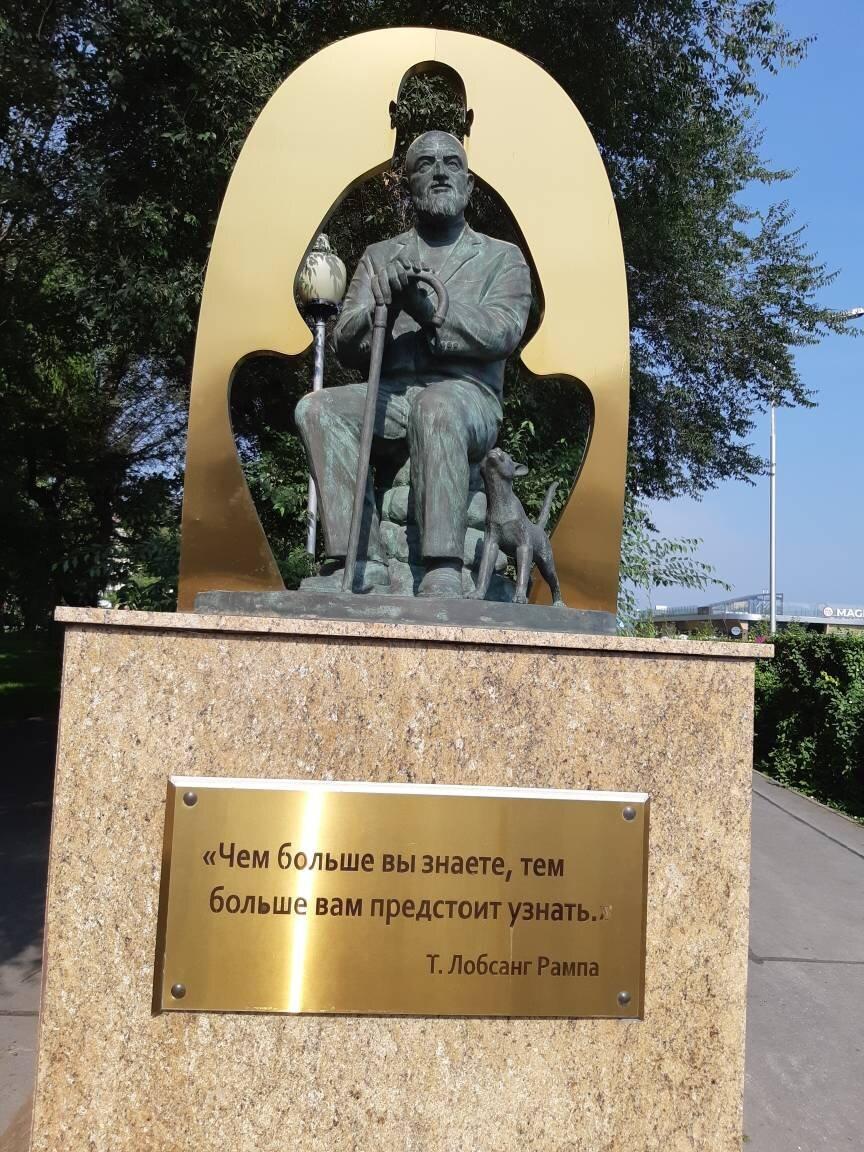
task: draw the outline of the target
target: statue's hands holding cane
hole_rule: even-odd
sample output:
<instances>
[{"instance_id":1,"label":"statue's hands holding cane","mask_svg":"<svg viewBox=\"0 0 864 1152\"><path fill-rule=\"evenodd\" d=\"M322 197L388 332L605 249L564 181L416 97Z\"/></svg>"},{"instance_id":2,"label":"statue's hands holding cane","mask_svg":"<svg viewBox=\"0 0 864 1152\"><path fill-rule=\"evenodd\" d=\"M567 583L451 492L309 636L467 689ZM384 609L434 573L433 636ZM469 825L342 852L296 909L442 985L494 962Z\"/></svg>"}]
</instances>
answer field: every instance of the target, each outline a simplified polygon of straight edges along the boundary
<instances>
[{"instance_id":1,"label":"statue's hands holding cane","mask_svg":"<svg viewBox=\"0 0 864 1152\"><path fill-rule=\"evenodd\" d=\"M448 304L447 292L442 282L428 269L418 264L412 264L397 257L382 267L372 278L372 291L376 304L384 303L389 308L405 311L422 327L439 328L446 315ZM434 300L419 287L424 282L431 286L435 294Z\"/></svg>"}]
</instances>

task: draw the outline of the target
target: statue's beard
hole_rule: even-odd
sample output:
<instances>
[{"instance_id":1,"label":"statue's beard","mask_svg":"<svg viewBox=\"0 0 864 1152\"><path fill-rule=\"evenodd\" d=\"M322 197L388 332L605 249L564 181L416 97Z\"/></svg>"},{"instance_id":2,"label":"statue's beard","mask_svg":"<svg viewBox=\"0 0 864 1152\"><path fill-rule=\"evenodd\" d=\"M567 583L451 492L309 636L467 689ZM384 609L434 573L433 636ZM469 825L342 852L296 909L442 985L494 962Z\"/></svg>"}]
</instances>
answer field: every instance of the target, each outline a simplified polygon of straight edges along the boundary
<instances>
[{"instance_id":1,"label":"statue's beard","mask_svg":"<svg viewBox=\"0 0 864 1152\"><path fill-rule=\"evenodd\" d=\"M415 210L419 216L435 220L446 219L454 219L464 212L466 201L455 189L435 190L431 187L415 201Z\"/></svg>"}]
</instances>

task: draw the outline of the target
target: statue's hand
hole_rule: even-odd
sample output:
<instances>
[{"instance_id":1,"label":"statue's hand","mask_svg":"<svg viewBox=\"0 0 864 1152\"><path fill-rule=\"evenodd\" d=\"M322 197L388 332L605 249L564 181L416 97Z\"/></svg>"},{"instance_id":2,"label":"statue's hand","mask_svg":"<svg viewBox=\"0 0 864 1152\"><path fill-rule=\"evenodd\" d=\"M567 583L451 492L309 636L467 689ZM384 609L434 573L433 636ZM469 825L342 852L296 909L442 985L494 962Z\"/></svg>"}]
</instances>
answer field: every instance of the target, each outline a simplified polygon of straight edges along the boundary
<instances>
[{"instance_id":1,"label":"statue's hand","mask_svg":"<svg viewBox=\"0 0 864 1152\"><path fill-rule=\"evenodd\" d=\"M401 306L401 297L408 288L409 284L408 274L409 266L399 258L395 258L383 266L378 274L378 279L388 304L393 304Z\"/></svg>"},{"instance_id":2,"label":"statue's hand","mask_svg":"<svg viewBox=\"0 0 864 1152\"><path fill-rule=\"evenodd\" d=\"M385 290L380 281L377 273L373 273L371 277L371 289L376 308L383 305L387 305L390 303L389 292L389 288L385 296Z\"/></svg>"},{"instance_id":3,"label":"statue's hand","mask_svg":"<svg viewBox=\"0 0 864 1152\"><path fill-rule=\"evenodd\" d=\"M417 280L412 278L409 282L407 290L403 293L402 302L403 309L422 327L432 325L435 320L436 310L436 299L434 294L428 294ZM425 266L413 265L410 269L415 275L423 271L429 271Z\"/></svg>"},{"instance_id":4,"label":"statue's hand","mask_svg":"<svg viewBox=\"0 0 864 1152\"><path fill-rule=\"evenodd\" d=\"M435 314L435 302L410 275L422 271L421 265L413 265L400 258L395 258L383 267L377 275L378 283L387 304L408 314L421 326L430 324Z\"/></svg>"}]
</instances>

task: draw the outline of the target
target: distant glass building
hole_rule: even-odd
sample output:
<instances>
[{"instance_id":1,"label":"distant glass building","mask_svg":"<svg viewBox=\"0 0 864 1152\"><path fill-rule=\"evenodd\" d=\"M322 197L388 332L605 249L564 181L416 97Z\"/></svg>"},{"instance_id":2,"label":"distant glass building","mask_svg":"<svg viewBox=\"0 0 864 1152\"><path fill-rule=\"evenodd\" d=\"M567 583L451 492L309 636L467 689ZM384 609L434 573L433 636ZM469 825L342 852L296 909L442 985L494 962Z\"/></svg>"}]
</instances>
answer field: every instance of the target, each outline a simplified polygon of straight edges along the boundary
<instances>
[{"instance_id":1,"label":"distant glass building","mask_svg":"<svg viewBox=\"0 0 864 1152\"><path fill-rule=\"evenodd\" d=\"M667 625L678 633L685 634L704 630L707 625L719 635L738 637L745 636L753 629L766 630L769 617L770 599L767 591L753 595L733 598L702 606L659 606L644 613L646 618L652 618L658 626ZM854 605L825 602L818 603L786 602L783 595L778 594L776 605L778 631L794 623L809 630L824 632L850 631L864 628L864 605Z\"/></svg>"}]
</instances>

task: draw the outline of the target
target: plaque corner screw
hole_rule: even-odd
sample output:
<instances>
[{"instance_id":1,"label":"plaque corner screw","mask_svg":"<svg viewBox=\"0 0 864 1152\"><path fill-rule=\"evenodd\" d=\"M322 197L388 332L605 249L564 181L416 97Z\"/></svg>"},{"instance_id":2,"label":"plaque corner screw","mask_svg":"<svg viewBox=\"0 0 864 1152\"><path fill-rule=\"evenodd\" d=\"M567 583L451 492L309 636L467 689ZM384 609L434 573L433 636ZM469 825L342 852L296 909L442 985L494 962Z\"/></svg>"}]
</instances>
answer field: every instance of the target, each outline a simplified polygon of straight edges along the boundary
<instances>
[{"instance_id":1,"label":"plaque corner screw","mask_svg":"<svg viewBox=\"0 0 864 1152\"><path fill-rule=\"evenodd\" d=\"M183 801L186 806L191 807L197 803L198 797L196 792L192 791L188 791L183 794Z\"/></svg>"},{"instance_id":2,"label":"plaque corner screw","mask_svg":"<svg viewBox=\"0 0 864 1152\"><path fill-rule=\"evenodd\" d=\"M624 820L629 822L635 820L637 813L636 809L632 806L628 805L623 808L622 813Z\"/></svg>"},{"instance_id":3,"label":"plaque corner screw","mask_svg":"<svg viewBox=\"0 0 864 1152\"><path fill-rule=\"evenodd\" d=\"M180 983L176 983L170 988L172 998L178 1000L184 998L186 994L186 988L184 984Z\"/></svg>"},{"instance_id":4,"label":"plaque corner screw","mask_svg":"<svg viewBox=\"0 0 864 1152\"><path fill-rule=\"evenodd\" d=\"M626 991L622 991L618 993L617 999L620 1006L625 1007L630 1003L631 999L631 994Z\"/></svg>"}]
</instances>

